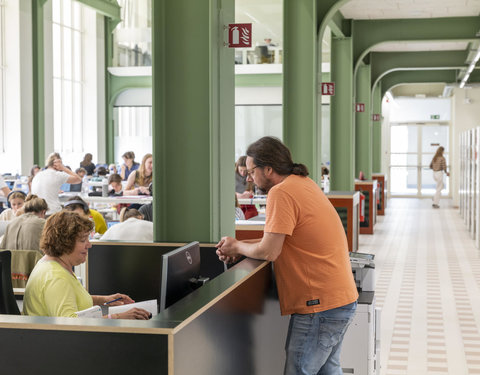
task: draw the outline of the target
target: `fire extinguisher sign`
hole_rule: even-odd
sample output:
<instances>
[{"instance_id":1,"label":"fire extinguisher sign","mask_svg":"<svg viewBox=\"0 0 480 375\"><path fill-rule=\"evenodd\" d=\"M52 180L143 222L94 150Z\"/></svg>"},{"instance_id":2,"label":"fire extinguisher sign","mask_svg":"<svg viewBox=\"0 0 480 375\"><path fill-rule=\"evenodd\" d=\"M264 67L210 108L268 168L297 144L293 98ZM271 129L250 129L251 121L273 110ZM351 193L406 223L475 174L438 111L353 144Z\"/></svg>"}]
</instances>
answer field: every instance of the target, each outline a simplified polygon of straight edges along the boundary
<instances>
[{"instance_id":1,"label":"fire extinguisher sign","mask_svg":"<svg viewBox=\"0 0 480 375\"><path fill-rule=\"evenodd\" d=\"M246 48L252 46L252 23L247 23L245 24L229 24L229 48Z\"/></svg>"}]
</instances>

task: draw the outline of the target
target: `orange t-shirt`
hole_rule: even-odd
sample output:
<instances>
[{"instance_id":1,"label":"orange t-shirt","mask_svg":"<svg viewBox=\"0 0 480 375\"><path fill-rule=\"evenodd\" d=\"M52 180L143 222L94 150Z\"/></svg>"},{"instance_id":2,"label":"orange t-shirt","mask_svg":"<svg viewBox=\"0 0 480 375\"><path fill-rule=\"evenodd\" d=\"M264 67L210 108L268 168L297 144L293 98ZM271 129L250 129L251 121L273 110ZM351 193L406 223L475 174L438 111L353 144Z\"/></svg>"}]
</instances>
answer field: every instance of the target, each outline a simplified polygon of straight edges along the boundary
<instances>
[{"instance_id":1,"label":"orange t-shirt","mask_svg":"<svg viewBox=\"0 0 480 375\"><path fill-rule=\"evenodd\" d=\"M286 234L281 254L274 263L275 272L282 316L295 313L304 314L319 312L347 305L357 300L358 295L349 260L347 239L340 219L335 209L316 183L308 177L290 175L280 183L271 188L267 196L265 232Z\"/></svg>"}]
</instances>

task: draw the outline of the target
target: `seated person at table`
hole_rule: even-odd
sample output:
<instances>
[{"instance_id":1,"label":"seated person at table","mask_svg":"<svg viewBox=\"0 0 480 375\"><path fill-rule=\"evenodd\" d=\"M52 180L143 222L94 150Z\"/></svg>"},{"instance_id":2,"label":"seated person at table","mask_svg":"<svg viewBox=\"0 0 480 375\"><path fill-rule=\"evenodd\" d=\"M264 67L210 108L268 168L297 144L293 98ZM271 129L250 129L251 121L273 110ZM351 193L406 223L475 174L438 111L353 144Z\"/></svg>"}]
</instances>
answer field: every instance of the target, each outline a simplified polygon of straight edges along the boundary
<instances>
[{"instance_id":1,"label":"seated person at table","mask_svg":"<svg viewBox=\"0 0 480 375\"><path fill-rule=\"evenodd\" d=\"M108 229L106 233L101 237L101 241L115 240L126 241L153 242L153 223L149 221L143 220L143 216L139 211L135 209L123 208L120 214L120 223L115 225Z\"/></svg>"},{"instance_id":2,"label":"seated person at table","mask_svg":"<svg viewBox=\"0 0 480 375\"><path fill-rule=\"evenodd\" d=\"M139 169L134 171L129 175L125 189L123 195L150 195L148 188L149 184L152 182L153 162L152 154L146 154L143 158Z\"/></svg>"},{"instance_id":3,"label":"seated person at table","mask_svg":"<svg viewBox=\"0 0 480 375\"><path fill-rule=\"evenodd\" d=\"M235 194L235 219L238 220L245 220L245 215L238 202L237 196Z\"/></svg>"},{"instance_id":4,"label":"seated person at table","mask_svg":"<svg viewBox=\"0 0 480 375\"><path fill-rule=\"evenodd\" d=\"M93 228L93 223L86 217L73 212L61 211L48 218L41 239L40 246L45 255L36 265L30 276L26 286L23 307L23 315L38 316L63 317L77 317L76 312L120 298L121 300L111 303L111 305L129 304L134 302L129 296L118 293L106 296L93 296L88 293L78 280L72 269L85 262L90 246L89 235ZM119 319L139 319L144 320L149 319L149 312L143 309L133 308L123 313L109 315L108 318Z\"/></svg>"},{"instance_id":5,"label":"seated person at table","mask_svg":"<svg viewBox=\"0 0 480 375\"><path fill-rule=\"evenodd\" d=\"M3 176L0 175L0 190L3 194L4 197L8 196L8 195L11 191L9 187L7 185L3 177Z\"/></svg>"},{"instance_id":6,"label":"seated person at table","mask_svg":"<svg viewBox=\"0 0 480 375\"><path fill-rule=\"evenodd\" d=\"M121 165L121 169L119 173L124 181L128 180L129 175L135 170L136 170L140 167L139 163L135 162L135 153L132 151L127 151L122 155L123 161L124 159L124 164Z\"/></svg>"},{"instance_id":7,"label":"seated person at table","mask_svg":"<svg viewBox=\"0 0 480 375\"><path fill-rule=\"evenodd\" d=\"M121 176L118 174L111 174L109 177L108 182L112 189L110 190L109 191L109 196L122 196L123 194L123 189Z\"/></svg>"},{"instance_id":8,"label":"seated person at table","mask_svg":"<svg viewBox=\"0 0 480 375\"><path fill-rule=\"evenodd\" d=\"M84 168L89 176L93 175L95 168L95 164L92 162L93 156L91 153L86 153L83 160L80 164L80 168Z\"/></svg>"},{"instance_id":9,"label":"seated person at table","mask_svg":"<svg viewBox=\"0 0 480 375\"><path fill-rule=\"evenodd\" d=\"M76 212L88 218L92 218L94 222L95 226L95 232L101 234L105 233L107 229L107 225L105 220L101 214L97 211L89 208L88 204L79 196L75 196L68 199L64 206L64 210Z\"/></svg>"},{"instance_id":10,"label":"seated person at table","mask_svg":"<svg viewBox=\"0 0 480 375\"><path fill-rule=\"evenodd\" d=\"M58 195L60 191L60 188L64 183L75 184L82 182L82 178L63 165L61 157L58 153L53 153L49 155L46 163L47 165L46 169L37 173L32 182L32 188L31 193L37 195L41 198L45 199L48 205L49 209L47 212L47 216L52 214L61 210L62 208Z\"/></svg>"},{"instance_id":11,"label":"seated person at table","mask_svg":"<svg viewBox=\"0 0 480 375\"><path fill-rule=\"evenodd\" d=\"M38 172L40 172L41 169L40 168L37 164L34 164L31 169L31 170L30 174L28 178L28 191L31 192L31 187L33 179Z\"/></svg>"},{"instance_id":12,"label":"seated person at table","mask_svg":"<svg viewBox=\"0 0 480 375\"><path fill-rule=\"evenodd\" d=\"M83 179L87 173L87 171L83 168L80 167L75 170L75 173L82 178L82 182L81 182L77 184L70 184L70 192L81 192L82 190Z\"/></svg>"},{"instance_id":13,"label":"seated person at table","mask_svg":"<svg viewBox=\"0 0 480 375\"><path fill-rule=\"evenodd\" d=\"M0 221L10 221L12 220L23 211L18 212L24 204L26 198L26 194L22 191L13 191L8 194L7 200L9 204L9 208L3 211L0 215Z\"/></svg>"},{"instance_id":14,"label":"seated person at table","mask_svg":"<svg viewBox=\"0 0 480 375\"><path fill-rule=\"evenodd\" d=\"M117 168L115 164L110 164L109 167L109 173L110 175L114 174L118 174Z\"/></svg>"},{"instance_id":15,"label":"seated person at table","mask_svg":"<svg viewBox=\"0 0 480 375\"><path fill-rule=\"evenodd\" d=\"M1 249L16 250L39 250L40 248L39 244L42 231L45 224L45 216L48 206L45 200L34 195L29 194L26 199L23 207L22 208L25 213L17 217L8 224L0 246Z\"/></svg>"}]
</instances>

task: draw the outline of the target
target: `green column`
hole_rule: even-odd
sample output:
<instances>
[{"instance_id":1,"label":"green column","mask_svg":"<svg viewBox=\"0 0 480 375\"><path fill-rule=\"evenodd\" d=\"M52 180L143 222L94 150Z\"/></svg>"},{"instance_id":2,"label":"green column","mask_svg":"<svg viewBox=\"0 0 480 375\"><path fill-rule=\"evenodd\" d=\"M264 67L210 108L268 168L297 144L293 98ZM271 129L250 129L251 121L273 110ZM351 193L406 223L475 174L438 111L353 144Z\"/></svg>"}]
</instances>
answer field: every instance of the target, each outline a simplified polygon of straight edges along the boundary
<instances>
[{"instance_id":1,"label":"green column","mask_svg":"<svg viewBox=\"0 0 480 375\"><path fill-rule=\"evenodd\" d=\"M372 172L377 173L382 173L382 148L381 150L382 142L382 125L381 108L382 104L381 89L381 83L379 82L375 87L373 92L372 103L372 109L373 114L379 114L381 118L377 121L372 121L373 126L372 133L373 133L372 140Z\"/></svg>"},{"instance_id":2,"label":"green column","mask_svg":"<svg viewBox=\"0 0 480 375\"><path fill-rule=\"evenodd\" d=\"M34 163L43 166L45 162L45 125L44 78L44 14L43 7L47 0L32 0L32 43L33 53L32 55L33 75L33 131Z\"/></svg>"},{"instance_id":3,"label":"green column","mask_svg":"<svg viewBox=\"0 0 480 375\"><path fill-rule=\"evenodd\" d=\"M332 38L331 57L331 78L335 85L335 95L331 99L331 164L330 168L331 182L331 190L338 190L351 191L354 187L354 140L353 117L353 69L352 38Z\"/></svg>"},{"instance_id":4,"label":"green column","mask_svg":"<svg viewBox=\"0 0 480 375\"><path fill-rule=\"evenodd\" d=\"M113 32L119 21L105 17L104 27L105 29L105 59L106 63L105 70L105 104L106 108L105 115L105 154L107 163L115 163L114 148L114 142L113 103L111 99L113 90L112 85L113 76L108 71L108 67L112 65L113 55Z\"/></svg>"},{"instance_id":5,"label":"green column","mask_svg":"<svg viewBox=\"0 0 480 375\"><path fill-rule=\"evenodd\" d=\"M358 176L359 172L362 171L366 179L370 179L372 172L372 132L371 109L371 65L363 65L359 67L356 78L356 103L362 103L366 106L364 112L355 112L355 176Z\"/></svg>"},{"instance_id":6,"label":"green column","mask_svg":"<svg viewBox=\"0 0 480 375\"><path fill-rule=\"evenodd\" d=\"M284 39L283 62L283 134L284 142L290 148L294 162L306 164L309 169L311 178L317 180L317 162L319 162L317 155L320 146L317 142L317 98L316 94L317 76L317 13L315 0L284 0Z\"/></svg>"},{"instance_id":7,"label":"green column","mask_svg":"<svg viewBox=\"0 0 480 375\"><path fill-rule=\"evenodd\" d=\"M223 26L234 22L234 0L157 0L152 3L152 39L153 53L152 70L153 106L154 206L154 241L188 241L215 242L223 235L234 235L234 51L223 45L228 40L228 32Z\"/></svg>"}]
</instances>

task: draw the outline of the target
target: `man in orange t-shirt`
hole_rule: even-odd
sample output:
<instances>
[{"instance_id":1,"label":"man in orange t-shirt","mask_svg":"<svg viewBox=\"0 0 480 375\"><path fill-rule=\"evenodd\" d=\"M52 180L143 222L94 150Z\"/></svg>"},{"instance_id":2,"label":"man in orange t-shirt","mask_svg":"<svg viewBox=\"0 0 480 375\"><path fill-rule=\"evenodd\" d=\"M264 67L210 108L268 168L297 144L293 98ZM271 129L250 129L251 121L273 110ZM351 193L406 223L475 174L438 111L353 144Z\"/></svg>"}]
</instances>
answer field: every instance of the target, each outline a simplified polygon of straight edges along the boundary
<instances>
[{"instance_id":1,"label":"man in orange t-shirt","mask_svg":"<svg viewBox=\"0 0 480 375\"><path fill-rule=\"evenodd\" d=\"M346 236L338 214L316 183L308 177L308 170L304 165L293 163L290 152L280 140L272 137L264 137L247 148L247 178L268 193L265 230L263 238L256 243L239 241L230 237L223 237L217 245L217 253L222 261L230 262L242 255L253 258L274 261L275 273L282 315L291 315L286 347L285 374L342 374L339 360L343 337L355 313L358 295L350 266Z\"/></svg>"}]
</instances>

